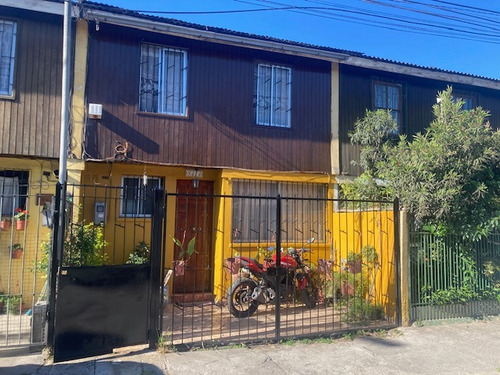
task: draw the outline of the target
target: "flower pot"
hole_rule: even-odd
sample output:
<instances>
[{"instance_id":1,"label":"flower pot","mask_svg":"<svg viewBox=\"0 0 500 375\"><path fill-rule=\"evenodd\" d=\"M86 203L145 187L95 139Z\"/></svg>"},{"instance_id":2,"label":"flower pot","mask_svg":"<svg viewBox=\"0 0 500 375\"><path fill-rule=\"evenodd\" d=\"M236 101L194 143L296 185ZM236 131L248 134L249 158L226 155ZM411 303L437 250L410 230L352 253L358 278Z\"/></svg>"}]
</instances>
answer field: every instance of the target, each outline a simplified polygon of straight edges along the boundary
<instances>
[{"instance_id":1,"label":"flower pot","mask_svg":"<svg viewBox=\"0 0 500 375\"><path fill-rule=\"evenodd\" d=\"M175 276L183 276L185 272L185 261L181 260L179 261L174 261L173 264L174 272Z\"/></svg>"},{"instance_id":2,"label":"flower pot","mask_svg":"<svg viewBox=\"0 0 500 375\"><path fill-rule=\"evenodd\" d=\"M354 296L355 292L355 288L354 287L350 282L346 281L344 281L341 286L341 292L343 296Z\"/></svg>"},{"instance_id":3,"label":"flower pot","mask_svg":"<svg viewBox=\"0 0 500 375\"><path fill-rule=\"evenodd\" d=\"M347 266L350 273L355 274L360 273L362 268L362 264L361 260L353 260L355 261L351 261L347 262Z\"/></svg>"},{"instance_id":4,"label":"flower pot","mask_svg":"<svg viewBox=\"0 0 500 375\"><path fill-rule=\"evenodd\" d=\"M239 258L227 258L225 261L225 265L226 269L231 273L229 274L238 274L240 269L241 262Z\"/></svg>"},{"instance_id":5,"label":"flower pot","mask_svg":"<svg viewBox=\"0 0 500 375\"><path fill-rule=\"evenodd\" d=\"M9 220L4 220L0 221L0 230L4 231L8 231L11 227L11 221Z\"/></svg>"},{"instance_id":6,"label":"flower pot","mask_svg":"<svg viewBox=\"0 0 500 375\"><path fill-rule=\"evenodd\" d=\"M23 249L18 248L16 249L11 250L11 259L18 259L22 258L23 250Z\"/></svg>"},{"instance_id":7,"label":"flower pot","mask_svg":"<svg viewBox=\"0 0 500 375\"><path fill-rule=\"evenodd\" d=\"M16 223L16 229L20 231L25 230L26 227L28 223L27 224L27 220L17 220Z\"/></svg>"}]
</instances>

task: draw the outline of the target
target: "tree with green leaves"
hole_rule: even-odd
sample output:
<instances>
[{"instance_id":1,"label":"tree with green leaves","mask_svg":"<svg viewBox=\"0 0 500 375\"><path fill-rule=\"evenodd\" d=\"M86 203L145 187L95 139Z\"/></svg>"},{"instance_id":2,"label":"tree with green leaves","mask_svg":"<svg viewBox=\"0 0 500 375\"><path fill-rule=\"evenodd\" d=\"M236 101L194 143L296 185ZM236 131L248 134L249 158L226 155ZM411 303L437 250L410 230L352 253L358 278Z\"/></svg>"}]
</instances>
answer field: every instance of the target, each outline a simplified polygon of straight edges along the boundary
<instances>
[{"instance_id":1,"label":"tree with green leaves","mask_svg":"<svg viewBox=\"0 0 500 375\"><path fill-rule=\"evenodd\" d=\"M396 126L389 111L368 111L364 118L356 122L354 131L351 135L351 142L361 144L360 164L364 171L352 185L343 187L345 194L351 198L368 198L397 197L408 211L413 214L418 223L437 233L455 233L470 238L481 238L500 226L500 132L491 128L487 120L489 113L480 107L470 110L463 110L464 101L453 97L452 88L448 89L439 93L437 102L433 107L434 119L425 132L416 134L411 140L401 135L398 140L390 136Z\"/></svg>"}]
</instances>

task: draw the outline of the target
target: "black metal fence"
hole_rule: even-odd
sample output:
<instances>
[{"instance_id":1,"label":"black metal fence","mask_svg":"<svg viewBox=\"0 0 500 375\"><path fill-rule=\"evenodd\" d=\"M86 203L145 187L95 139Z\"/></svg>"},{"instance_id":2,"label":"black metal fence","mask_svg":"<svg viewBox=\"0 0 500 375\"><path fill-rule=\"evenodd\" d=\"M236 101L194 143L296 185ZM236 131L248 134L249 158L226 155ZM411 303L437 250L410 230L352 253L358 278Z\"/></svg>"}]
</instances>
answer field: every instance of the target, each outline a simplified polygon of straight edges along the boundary
<instances>
[{"instance_id":1,"label":"black metal fence","mask_svg":"<svg viewBox=\"0 0 500 375\"><path fill-rule=\"evenodd\" d=\"M148 330L143 337L150 343L155 340L176 345L207 345L211 343L242 342L339 333L356 329L396 326L398 321L397 264L397 207L391 202L341 201L327 198L326 186L321 184L303 184L233 181L233 195L156 193L162 198L153 199L155 180L145 186L134 180L126 188L97 185L76 185L67 187L60 277L79 275L89 266L99 274L100 270L150 266L147 305L140 318ZM44 343L46 300L45 286L48 267L48 254L54 244L50 236L51 212L57 204L54 200L55 187L33 195L26 194L24 201L18 200L17 208L29 211L29 226L18 230L13 210L11 227L0 232L1 295L11 301L17 297L23 302L14 309L9 301L0 314L0 345ZM55 328L61 344L72 329L85 333L81 326L68 328L67 314L72 303L64 298L65 290L57 298ZM106 312L108 318L120 322L127 307L117 305L115 314L107 307L97 308L101 299L92 297L95 290L83 295L82 301L96 311ZM249 258L262 265L269 289L256 291L255 284L260 287L259 278L246 273L241 261ZM253 293L258 305L252 314L235 316L234 309ZM233 294L233 315L228 308L228 292L236 283L253 287ZM120 291L125 298L142 294L127 292L128 284L124 282ZM14 256L15 243L24 248L20 259ZM305 268L297 267L291 259L298 255ZM312 285L307 300L302 291L305 285ZM156 324L162 325L163 334L157 339ZM122 342L110 336L109 346ZM160 289L164 298L160 302Z\"/></svg>"},{"instance_id":2,"label":"black metal fence","mask_svg":"<svg viewBox=\"0 0 500 375\"><path fill-rule=\"evenodd\" d=\"M328 335L354 330L393 327L397 325L399 317L398 276L397 208L394 202L343 201L324 198L324 187L297 185L301 187L293 196L217 195L167 194L167 226L176 234L166 240L165 255L163 327L164 341L177 345L203 345L283 339L293 337ZM303 291L305 274L310 275L313 288L308 290L309 300ZM297 254L305 268L294 267ZM250 262L256 266L258 272L248 272ZM233 192L248 193L248 189L236 190L233 184Z\"/></svg>"}]
</instances>

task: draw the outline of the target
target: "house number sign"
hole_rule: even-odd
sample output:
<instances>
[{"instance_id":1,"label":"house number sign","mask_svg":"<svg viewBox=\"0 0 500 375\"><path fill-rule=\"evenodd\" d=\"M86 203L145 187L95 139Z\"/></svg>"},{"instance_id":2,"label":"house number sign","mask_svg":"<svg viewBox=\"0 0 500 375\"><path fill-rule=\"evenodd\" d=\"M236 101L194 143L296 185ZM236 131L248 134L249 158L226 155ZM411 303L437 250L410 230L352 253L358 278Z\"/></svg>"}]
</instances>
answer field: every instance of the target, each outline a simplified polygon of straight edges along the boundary
<instances>
[{"instance_id":1,"label":"house number sign","mask_svg":"<svg viewBox=\"0 0 500 375\"><path fill-rule=\"evenodd\" d=\"M186 177L197 178L203 178L203 170L191 169L186 169L185 171L185 175Z\"/></svg>"}]
</instances>

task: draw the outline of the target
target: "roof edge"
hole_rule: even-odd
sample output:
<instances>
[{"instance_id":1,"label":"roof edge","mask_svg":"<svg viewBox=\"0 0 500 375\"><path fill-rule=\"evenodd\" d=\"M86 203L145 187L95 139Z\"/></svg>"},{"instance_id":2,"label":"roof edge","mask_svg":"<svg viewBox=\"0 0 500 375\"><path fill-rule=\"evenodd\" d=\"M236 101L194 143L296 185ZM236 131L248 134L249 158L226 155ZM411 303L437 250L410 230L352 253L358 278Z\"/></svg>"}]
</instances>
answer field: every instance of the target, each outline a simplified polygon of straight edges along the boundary
<instances>
[{"instance_id":1,"label":"roof edge","mask_svg":"<svg viewBox=\"0 0 500 375\"><path fill-rule=\"evenodd\" d=\"M367 58L351 56L343 61L344 64L354 66L371 69L424 78L450 82L492 89L499 90L499 83L493 79L489 78L484 78L476 76L466 75L462 73L447 72L440 69L432 70L432 68L413 66L415 65L398 64L393 62L383 61L368 57Z\"/></svg>"},{"instance_id":2,"label":"roof edge","mask_svg":"<svg viewBox=\"0 0 500 375\"><path fill-rule=\"evenodd\" d=\"M85 13L83 17L91 21L96 21L108 23L120 26L129 27L153 32L185 37L187 38L230 45L256 49L262 49L274 52L296 55L318 59L338 62L349 57L349 55L341 53L308 47L300 46L296 46L271 40L262 40L249 37L237 36L211 31L200 30L184 26L174 25L165 22L155 21L93 9L86 9Z\"/></svg>"}]
</instances>

